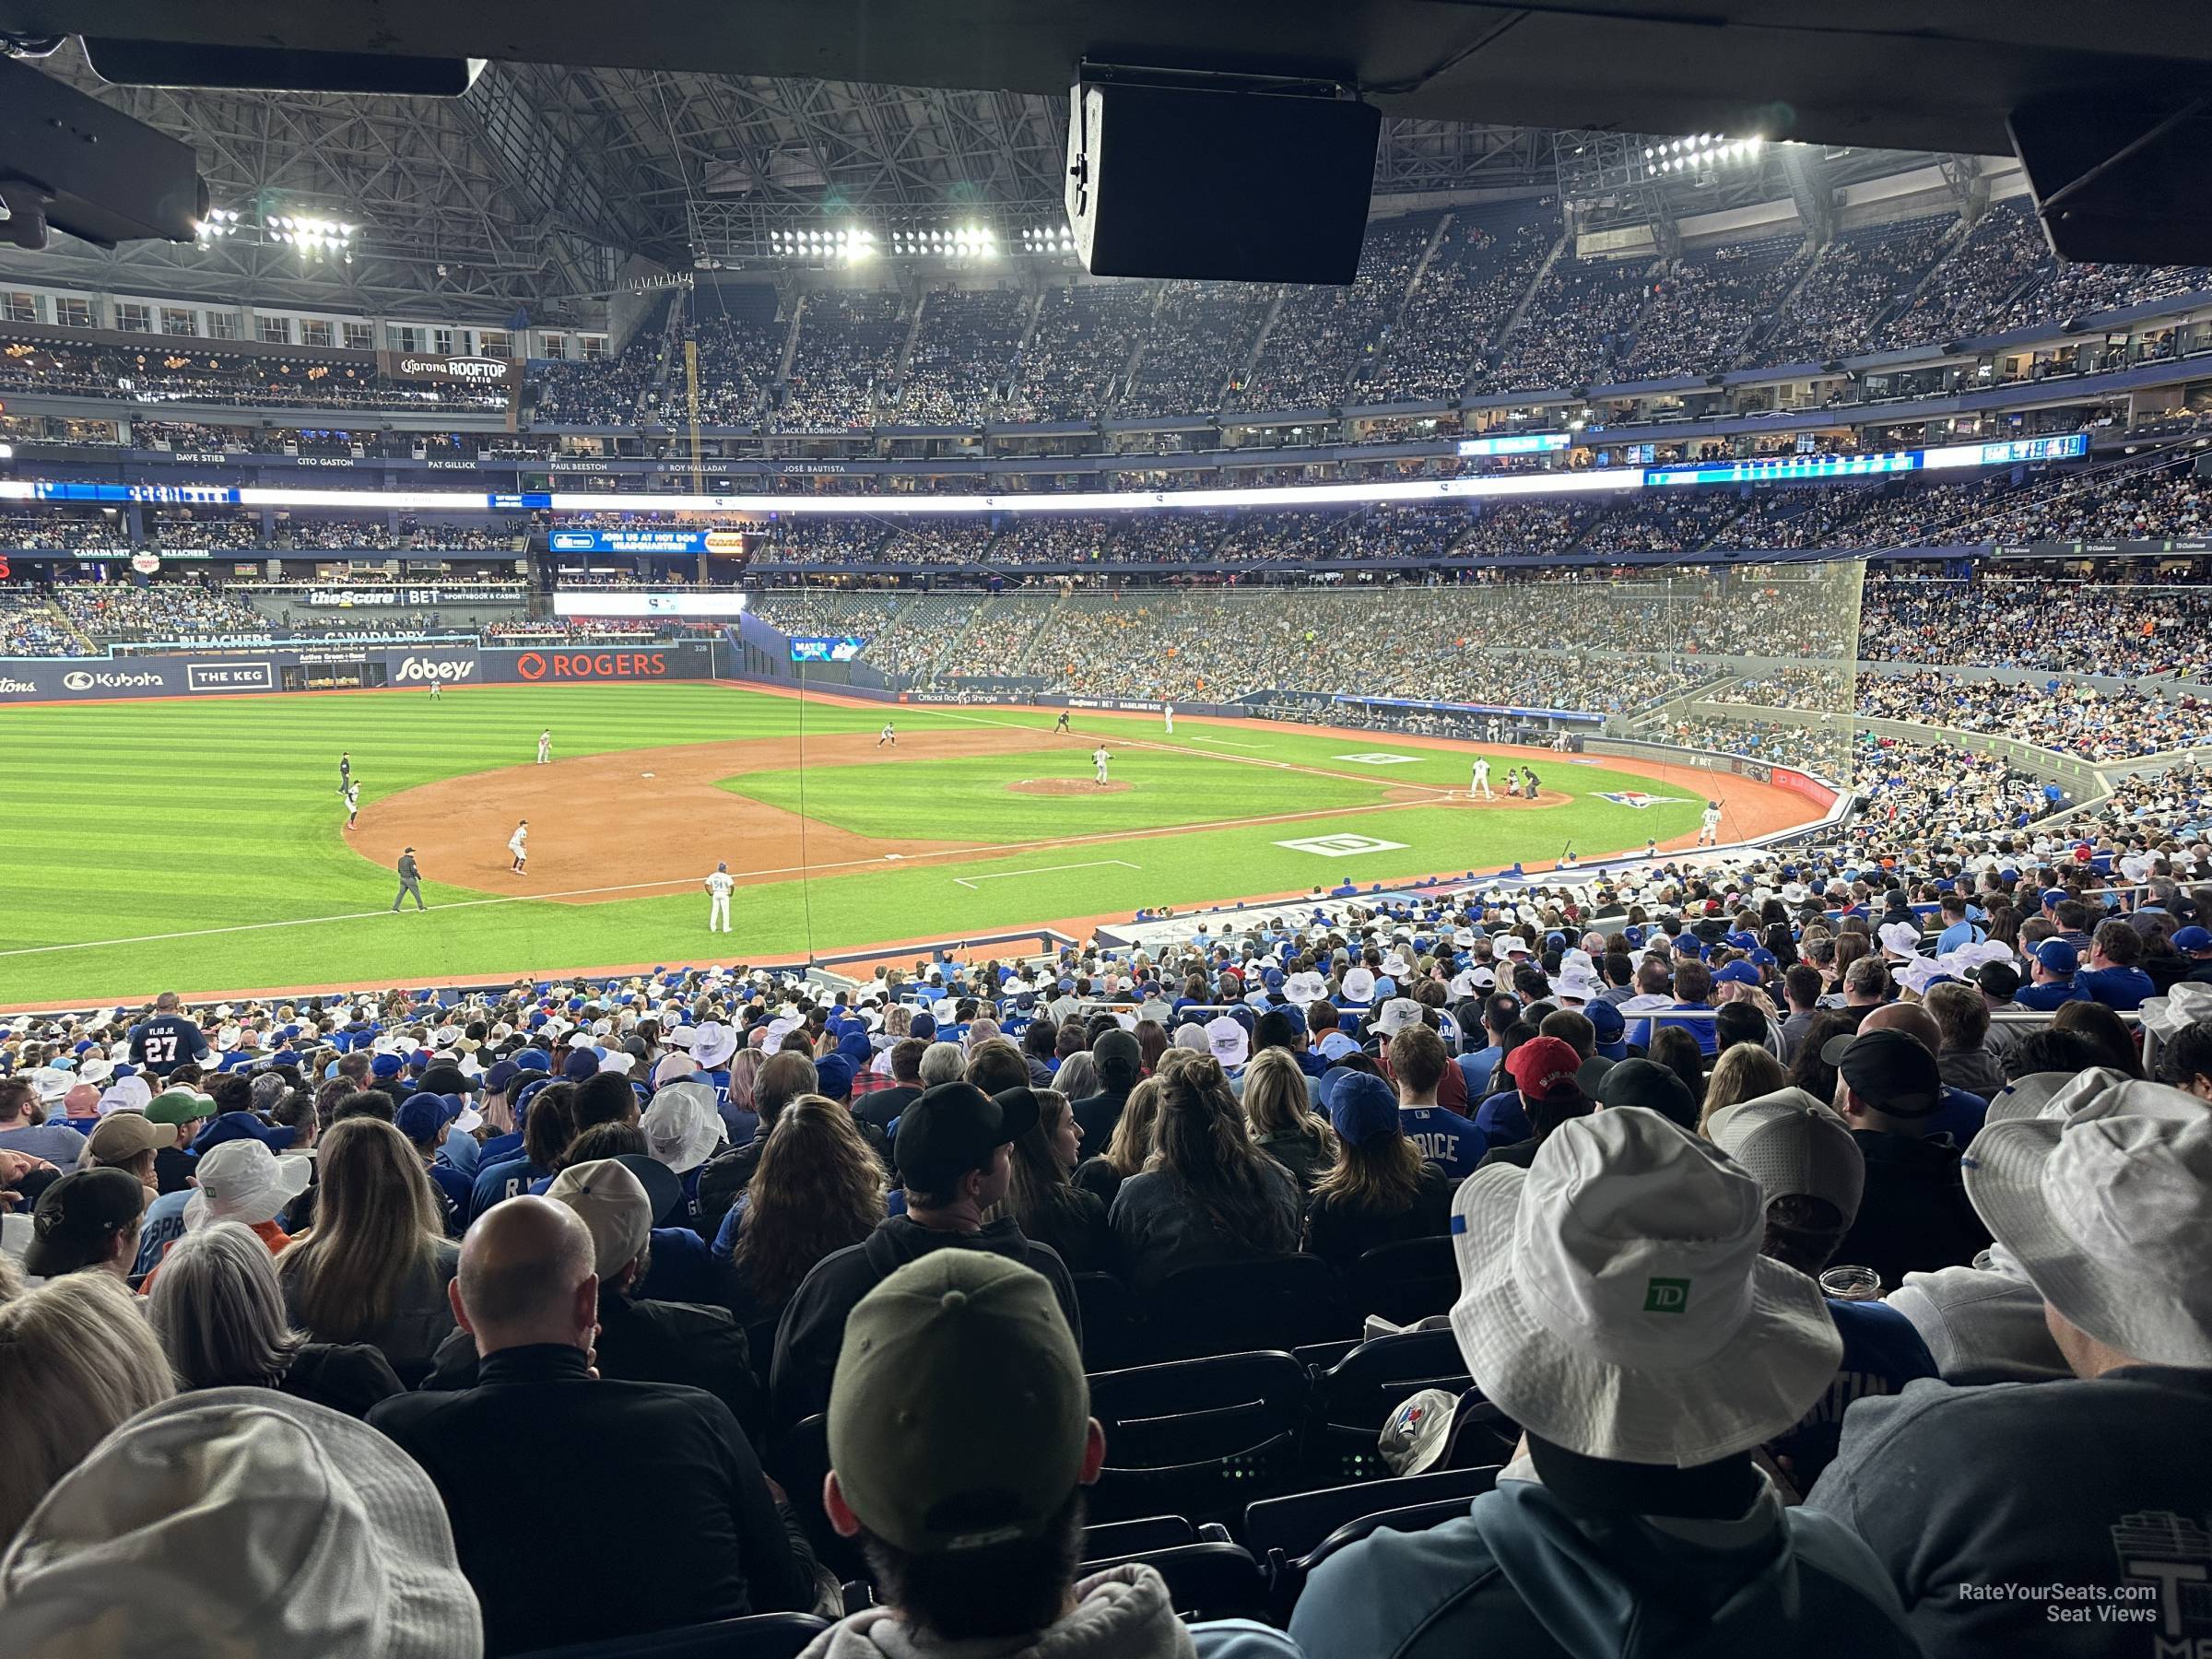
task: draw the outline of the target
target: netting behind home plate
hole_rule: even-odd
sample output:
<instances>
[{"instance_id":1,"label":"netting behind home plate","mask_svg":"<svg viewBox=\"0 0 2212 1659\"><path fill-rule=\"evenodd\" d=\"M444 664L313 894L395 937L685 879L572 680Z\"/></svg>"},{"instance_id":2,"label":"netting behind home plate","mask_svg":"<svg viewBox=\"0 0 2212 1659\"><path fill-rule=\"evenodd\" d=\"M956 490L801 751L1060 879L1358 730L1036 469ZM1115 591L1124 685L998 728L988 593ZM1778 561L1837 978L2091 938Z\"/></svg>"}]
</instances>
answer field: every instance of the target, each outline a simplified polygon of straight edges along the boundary
<instances>
[{"instance_id":1,"label":"netting behind home plate","mask_svg":"<svg viewBox=\"0 0 2212 1659\"><path fill-rule=\"evenodd\" d=\"M1737 750L1840 780L1849 775L1863 560L1677 571L1614 579L1583 573L1427 584L1395 583L982 593L854 592L823 586L764 592L749 601L756 616L790 634L861 641L854 659L909 687L955 689L997 682L1079 697L1226 704L1274 693L1330 701L1331 718L1451 724L1449 712L1405 709L1366 700L1576 712L1602 717L1606 732Z\"/></svg>"}]
</instances>

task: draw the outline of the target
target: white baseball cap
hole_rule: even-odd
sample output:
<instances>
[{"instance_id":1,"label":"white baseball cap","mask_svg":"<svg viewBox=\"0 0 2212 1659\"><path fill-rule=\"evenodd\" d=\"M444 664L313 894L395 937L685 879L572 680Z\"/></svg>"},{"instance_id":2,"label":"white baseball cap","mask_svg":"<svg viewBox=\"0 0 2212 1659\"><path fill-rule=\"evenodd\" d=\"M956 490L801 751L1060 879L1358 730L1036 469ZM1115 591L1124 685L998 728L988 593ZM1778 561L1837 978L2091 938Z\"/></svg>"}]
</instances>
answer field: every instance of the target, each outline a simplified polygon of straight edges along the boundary
<instances>
[{"instance_id":1,"label":"white baseball cap","mask_svg":"<svg viewBox=\"0 0 2212 1659\"><path fill-rule=\"evenodd\" d=\"M320 1659L473 1659L484 1652L479 1603L459 1568L447 1512L428 1475L394 1441L350 1416L263 1387L226 1387L185 1393L137 1414L102 1441L45 1495L0 1558L0 1650L15 1659L66 1659L178 1651L180 1632L221 1632L221 1646L237 1653L313 1653Z\"/></svg>"},{"instance_id":2,"label":"white baseball cap","mask_svg":"<svg viewBox=\"0 0 2212 1659\"><path fill-rule=\"evenodd\" d=\"M1219 1015L1206 1023L1204 1031L1206 1047L1216 1060L1225 1067L1232 1068L1243 1065L1249 1054L1249 1035L1242 1024L1229 1015Z\"/></svg>"},{"instance_id":3,"label":"white baseball cap","mask_svg":"<svg viewBox=\"0 0 2212 1659\"><path fill-rule=\"evenodd\" d=\"M616 1158L571 1165L555 1177L545 1196L572 1208L591 1234L594 1251L594 1269L604 1283L635 1261L650 1242L653 1217L652 1200L639 1176Z\"/></svg>"},{"instance_id":4,"label":"white baseball cap","mask_svg":"<svg viewBox=\"0 0 2212 1659\"><path fill-rule=\"evenodd\" d=\"M1479 1170L1459 1187L1452 1226L1463 1288L1450 1322L1476 1384L1510 1418L1540 1438L1584 1456L1680 1467L1702 1465L1759 1444L1795 1424L1832 1382L1843 1347L1816 1281L1761 1254L1765 1203L1759 1182L1715 1147L1644 1108L1618 1108L1568 1121L1543 1142L1527 1171L1503 1164Z\"/></svg>"},{"instance_id":5,"label":"white baseball cap","mask_svg":"<svg viewBox=\"0 0 2212 1659\"><path fill-rule=\"evenodd\" d=\"M1408 997L1393 997L1383 1004L1375 1019L1376 1029L1386 1038L1394 1037L1403 1031L1423 1024L1422 1010L1418 1003Z\"/></svg>"},{"instance_id":6,"label":"white baseball cap","mask_svg":"<svg viewBox=\"0 0 2212 1659\"><path fill-rule=\"evenodd\" d=\"M1976 1135L1961 1166L1969 1199L1993 1234L2050 1305L2088 1335L2141 1361L2200 1368L2212 1366L2212 1282L2202 1267L2212 1249L2212 1110L2180 1090L2163 1089L2159 1096L2131 1095L2127 1111L2105 1111L2100 1097L2064 1121L2047 1116L1991 1124Z\"/></svg>"}]
</instances>

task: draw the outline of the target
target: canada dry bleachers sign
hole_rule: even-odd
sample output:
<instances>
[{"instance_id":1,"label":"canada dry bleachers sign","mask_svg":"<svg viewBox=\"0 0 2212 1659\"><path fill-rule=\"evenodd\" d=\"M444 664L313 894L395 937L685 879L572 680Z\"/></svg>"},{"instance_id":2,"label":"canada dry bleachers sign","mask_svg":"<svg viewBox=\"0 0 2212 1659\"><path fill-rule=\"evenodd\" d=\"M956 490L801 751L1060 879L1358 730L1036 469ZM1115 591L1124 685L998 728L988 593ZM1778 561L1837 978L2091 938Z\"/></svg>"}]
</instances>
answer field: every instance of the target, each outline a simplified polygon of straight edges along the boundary
<instances>
[{"instance_id":1,"label":"canada dry bleachers sign","mask_svg":"<svg viewBox=\"0 0 2212 1659\"><path fill-rule=\"evenodd\" d=\"M91 659L0 659L0 704L260 693L328 684L337 670L341 682L418 689L429 685L641 683L712 678L716 665L714 641L698 641L616 648L357 646L336 641L276 646L262 644L240 652L135 655Z\"/></svg>"}]
</instances>

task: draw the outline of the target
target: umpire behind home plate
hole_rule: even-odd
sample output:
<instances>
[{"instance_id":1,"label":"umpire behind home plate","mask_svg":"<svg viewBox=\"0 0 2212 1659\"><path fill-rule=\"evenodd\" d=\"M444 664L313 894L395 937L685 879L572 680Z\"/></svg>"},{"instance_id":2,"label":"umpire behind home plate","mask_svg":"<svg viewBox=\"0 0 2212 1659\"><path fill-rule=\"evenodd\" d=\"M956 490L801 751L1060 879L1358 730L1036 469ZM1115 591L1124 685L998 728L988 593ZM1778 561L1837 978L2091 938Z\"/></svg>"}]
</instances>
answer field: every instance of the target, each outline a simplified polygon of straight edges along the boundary
<instances>
[{"instance_id":1,"label":"umpire behind home plate","mask_svg":"<svg viewBox=\"0 0 2212 1659\"><path fill-rule=\"evenodd\" d=\"M394 912L398 912L405 898L412 894L419 910L427 909L421 891L419 874L414 855L414 849L409 846L405 848L395 866L400 884L398 892L391 908Z\"/></svg>"}]
</instances>

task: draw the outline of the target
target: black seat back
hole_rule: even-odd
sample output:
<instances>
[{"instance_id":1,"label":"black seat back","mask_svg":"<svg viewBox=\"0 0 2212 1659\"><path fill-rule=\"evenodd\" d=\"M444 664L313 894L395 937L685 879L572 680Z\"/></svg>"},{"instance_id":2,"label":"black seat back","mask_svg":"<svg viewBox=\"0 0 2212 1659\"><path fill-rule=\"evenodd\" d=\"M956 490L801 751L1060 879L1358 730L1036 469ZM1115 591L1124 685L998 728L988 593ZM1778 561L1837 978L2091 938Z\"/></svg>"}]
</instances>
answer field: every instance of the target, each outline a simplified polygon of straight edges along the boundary
<instances>
[{"instance_id":1,"label":"black seat back","mask_svg":"<svg viewBox=\"0 0 2212 1659\"><path fill-rule=\"evenodd\" d=\"M1429 1316L1448 1313L1460 1292L1460 1279L1450 1238L1441 1236L1398 1241L1362 1253L1350 1266L1347 1291L1351 1311L1359 1316L1378 1315L1397 1324L1408 1325Z\"/></svg>"},{"instance_id":2,"label":"black seat back","mask_svg":"<svg viewBox=\"0 0 2212 1659\"><path fill-rule=\"evenodd\" d=\"M1319 1484L1337 1484L1379 1478L1388 1473L1377 1449L1378 1432L1398 1404L1424 1389L1440 1388L1456 1395L1472 1384L1453 1333L1446 1331L1408 1332L1373 1338L1354 1347L1329 1368L1314 1371L1306 1449L1309 1477Z\"/></svg>"},{"instance_id":3,"label":"black seat back","mask_svg":"<svg viewBox=\"0 0 2212 1659\"><path fill-rule=\"evenodd\" d=\"M780 1612L717 1621L653 1633L541 1650L517 1659L794 1659L828 1626L823 1620L805 1614Z\"/></svg>"},{"instance_id":4,"label":"black seat back","mask_svg":"<svg viewBox=\"0 0 2212 1659\"><path fill-rule=\"evenodd\" d=\"M818 1414L801 1420L778 1440L764 1461L767 1470L783 1488L794 1515L798 1518L818 1561L838 1574L840 1581L867 1577L865 1563L856 1545L838 1535L830 1526L823 1504L823 1480L830 1468L826 1417Z\"/></svg>"},{"instance_id":5,"label":"black seat back","mask_svg":"<svg viewBox=\"0 0 2212 1659\"><path fill-rule=\"evenodd\" d=\"M1088 1502L1090 1515L1101 1522L1170 1514L1199 1522L1235 1514L1252 1499L1294 1483L1307 1395L1306 1373L1287 1352L1253 1352L1159 1364L1097 1375L1090 1378L1091 1411L1104 1428L1106 1465Z\"/></svg>"},{"instance_id":6,"label":"black seat back","mask_svg":"<svg viewBox=\"0 0 2212 1659\"><path fill-rule=\"evenodd\" d=\"M1149 1565L1166 1580L1174 1612L1189 1619L1261 1618L1270 1605L1271 1586L1260 1565L1248 1551L1235 1544L1207 1541L1082 1563L1078 1577L1133 1563Z\"/></svg>"},{"instance_id":7,"label":"black seat back","mask_svg":"<svg viewBox=\"0 0 2212 1659\"><path fill-rule=\"evenodd\" d=\"M1263 1562L1306 1559L1340 1529L1365 1517L1435 1503L1456 1503L1462 1514L1474 1499L1493 1488L1497 1467L1425 1474L1288 1494L1254 1502L1244 1512L1242 1532L1247 1547Z\"/></svg>"},{"instance_id":8,"label":"black seat back","mask_svg":"<svg viewBox=\"0 0 2212 1659\"><path fill-rule=\"evenodd\" d=\"M1332 1266L1318 1257L1293 1254L1189 1268L1172 1275L1145 1302L1148 1346L1161 1359L1291 1348L1357 1334L1357 1323L1346 1313L1340 1279Z\"/></svg>"},{"instance_id":9,"label":"black seat back","mask_svg":"<svg viewBox=\"0 0 2212 1659\"><path fill-rule=\"evenodd\" d=\"M1088 1371L1106 1371L1143 1363L1148 1356L1144 1351L1141 1315L1135 1296L1121 1280L1109 1274L1093 1272L1072 1275L1082 1327L1083 1359Z\"/></svg>"}]
</instances>

